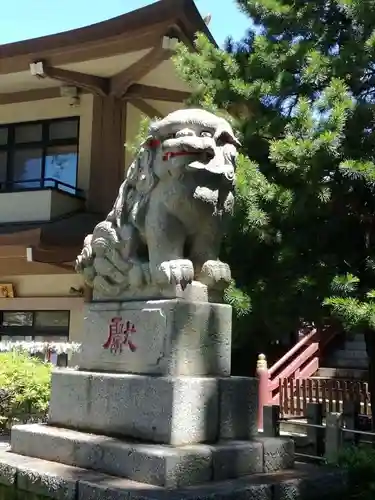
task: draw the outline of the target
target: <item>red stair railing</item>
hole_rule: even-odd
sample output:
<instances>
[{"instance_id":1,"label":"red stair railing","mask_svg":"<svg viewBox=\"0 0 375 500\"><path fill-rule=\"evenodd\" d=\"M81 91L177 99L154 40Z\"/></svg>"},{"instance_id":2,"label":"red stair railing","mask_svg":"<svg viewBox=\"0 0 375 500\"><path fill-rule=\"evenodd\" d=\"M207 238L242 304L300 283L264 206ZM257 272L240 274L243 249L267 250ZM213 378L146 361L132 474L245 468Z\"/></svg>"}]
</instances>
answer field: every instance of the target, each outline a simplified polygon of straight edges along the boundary
<instances>
[{"instance_id":1,"label":"red stair railing","mask_svg":"<svg viewBox=\"0 0 375 500\"><path fill-rule=\"evenodd\" d=\"M278 361L270 368L267 367L267 361L264 354L259 354L257 365L257 375L259 379L258 423L258 428L263 430L263 407L266 405L277 405L280 401L280 379L305 379L314 375L319 368L320 357L323 349L331 340L335 336L337 332L332 329L319 330L314 327L310 332L303 336L301 340L297 343Z\"/></svg>"}]
</instances>

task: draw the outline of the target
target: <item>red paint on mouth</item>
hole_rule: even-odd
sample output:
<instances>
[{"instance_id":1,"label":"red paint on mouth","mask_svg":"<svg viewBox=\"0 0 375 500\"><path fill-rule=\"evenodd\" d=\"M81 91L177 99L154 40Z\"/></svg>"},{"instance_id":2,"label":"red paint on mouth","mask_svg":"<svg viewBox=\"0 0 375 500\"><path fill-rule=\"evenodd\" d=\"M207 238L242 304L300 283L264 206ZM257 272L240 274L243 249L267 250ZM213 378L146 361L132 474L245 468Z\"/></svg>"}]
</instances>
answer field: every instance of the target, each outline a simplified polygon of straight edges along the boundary
<instances>
[{"instance_id":1,"label":"red paint on mouth","mask_svg":"<svg viewBox=\"0 0 375 500\"><path fill-rule=\"evenodd\" d=\"M184 156L199 155L202 153L198 151L171 151L169 152L164 153L162 157L163 161L167 161L172 158L175 157ZM147 146L152 149L155 149L161 146L161 141L157 139L151 139L147 142Z\"/></svg>"}]
</instances>

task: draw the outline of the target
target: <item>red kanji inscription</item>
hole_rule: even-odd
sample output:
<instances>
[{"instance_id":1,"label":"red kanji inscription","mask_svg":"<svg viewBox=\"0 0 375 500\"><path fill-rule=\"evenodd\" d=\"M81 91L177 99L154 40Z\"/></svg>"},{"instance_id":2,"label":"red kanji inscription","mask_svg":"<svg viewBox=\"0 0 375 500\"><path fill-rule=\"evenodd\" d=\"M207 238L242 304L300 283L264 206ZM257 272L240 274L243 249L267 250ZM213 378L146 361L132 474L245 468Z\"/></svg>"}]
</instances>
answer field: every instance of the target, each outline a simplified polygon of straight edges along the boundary
<instances>
[{"instance_id":1,"label":"red kanji inscription","mask_svg":"<svg viewBox=\"0 0 375 500\"><path fill-rule=\"evenodd\" d=\"M126 346L131 350L129 351L135 352L137 348L132 339L132 335L137 332L136 331L135 325L129 321L123 321L122 317L115 317L110 320L108 331L108 337L106 341L103 345L103 349L109 349L111 353L115 354L123 352L123 347Z\"/></svg>"}]
</instances>

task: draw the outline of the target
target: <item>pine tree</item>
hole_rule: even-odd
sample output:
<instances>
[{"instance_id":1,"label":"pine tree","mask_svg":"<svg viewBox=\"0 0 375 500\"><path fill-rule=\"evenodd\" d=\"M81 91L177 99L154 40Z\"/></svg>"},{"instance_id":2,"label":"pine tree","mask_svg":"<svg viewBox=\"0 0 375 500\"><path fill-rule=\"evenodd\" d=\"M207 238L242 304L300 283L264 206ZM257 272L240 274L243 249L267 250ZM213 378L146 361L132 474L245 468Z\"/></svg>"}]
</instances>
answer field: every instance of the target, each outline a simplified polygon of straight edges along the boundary
<instances>
[{"instance_id":1,"label":"pine tree","mask_svg":"<svg viewBox=\"0 0 375 500\"><path fill-rule=\"evenodd\" d=\"M318 323L339 321L347 331L364 331L369 360L370 384L375 399L375 144L374 118L375 76L375 0L237 0L237 4L249 18L249 31L239 42L228 39L224 51L215 47L202 35L197 36L195 54L180 47L175 61L181 76L197 88L191 102L212 110L230 114L243 144L238 170L236 213L225 251L234 271L236 284L228 292L228 298L236 306L239 322L236 327L243 342L255 344L257 335L284 333L294 329L301 320Z\"/></svg>"}]
</instances>

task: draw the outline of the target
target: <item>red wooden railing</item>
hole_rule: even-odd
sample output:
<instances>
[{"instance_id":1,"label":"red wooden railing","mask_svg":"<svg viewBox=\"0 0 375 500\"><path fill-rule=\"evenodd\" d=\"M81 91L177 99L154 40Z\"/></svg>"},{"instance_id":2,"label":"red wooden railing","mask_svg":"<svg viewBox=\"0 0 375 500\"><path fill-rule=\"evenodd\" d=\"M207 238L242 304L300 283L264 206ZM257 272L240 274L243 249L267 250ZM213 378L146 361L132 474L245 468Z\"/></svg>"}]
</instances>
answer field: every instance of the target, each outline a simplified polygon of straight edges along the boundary
<instances>
[{"instance_id":1,"label":"red wooden railing","mask_svg":"<svg viewBox=\"0 0 375 500\"><path fill-rule=\"evenodd\" d=\"M263 429L263 407L266 405L276 405L280 404L280 380L299 379L305 379L314 375L319 368L319 362L323 349L337 333L333 328L321 330L314 327L309 333L305 334L299 342L294 346L279 360L272 367L268 368L266 359L263 354L259 355L257 366L257 373L259 380L259 399L258 428Z\"/></svg>"},{"instance_id":2,"label":"red wooden railing","mask_svg":"<svg viewBox=\"0 0 375 500\"><path fill-rule=\"evenodd\" d=\"M359 403L361 415L371 416L371 408L370 395L368 387L368 383L361 381L319 378L317 379L280 379L280 413L282 417L299 417L306 416L307 403L322 403L325 412L342 412L344 401L354 401Z\"/></svg>"}]
</instances>

